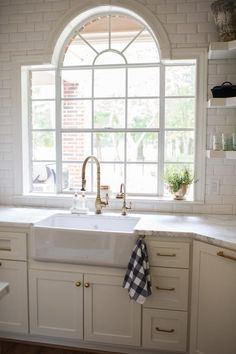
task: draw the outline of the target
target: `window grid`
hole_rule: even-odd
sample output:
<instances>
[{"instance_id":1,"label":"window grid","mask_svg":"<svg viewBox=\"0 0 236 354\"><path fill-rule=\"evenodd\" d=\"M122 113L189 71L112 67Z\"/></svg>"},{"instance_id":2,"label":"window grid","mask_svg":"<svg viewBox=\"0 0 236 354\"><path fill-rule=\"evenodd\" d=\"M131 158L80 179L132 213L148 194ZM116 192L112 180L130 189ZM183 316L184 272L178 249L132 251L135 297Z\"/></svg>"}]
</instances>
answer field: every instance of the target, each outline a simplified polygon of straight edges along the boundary
<instances>
[{"instance_id":1,"label":"window grid","mask_svg":"<svg viewBox=\"0 0 236 354\"><path fill-rule=\"evenodd\" d=\"M32 141L33 133L43 131L56 133L56 168L57 180L56 189L57 193L67 193L63 191L61 175L62 175L62 163L82 163L82 160L72 160L68 161L62 159L62 142L61 137L64 132L74 132L72 133L81 132L95 133L110 132L110 133L119 132L125 134L124 153L124 162L110 161L101 161L102 164L120 164L124 166L124 177L125 183L127 178L127 170L126 166L131 165L152 165L154 162L146 161L127 161L127 133L132 132L158 132L159 138L158 161L155 162L158 168L158 177L157 179L158 187L156 195L161 195L163 190L162 176L165 164L171 165L179 165L184 164L193 165L193 162L166 161L164 157L164 138L165 132L172 131L194 131L194 129L188 128L165 128L165 99L177 97L180 98L195 98L195 96L165 96L164 79L165 65L153 65L153 67L160 67L160 82L162 83L160 89L160 96L151 96L147 97L143 96L134 96L128 97L128 69L129 65L124 65L126 70L126 76L125 95L121 97L108 97L96 98L96 100L112 100L125 99L125 128L94 128L94 84L92 86L92 93L91 98L87 97L83 98L69 98L61 97L61 70L65 70L65 68L58 69L56 77L56 95L55 99L41 98L30 100L30 112L32 112L32 106L33 102L56 102L56 125L55 129L34 129L32 125L32 113L30 119L30 141ZM134 128L128 128L128 99L160 99L159 125L160 124L159 128L154 129ZM62 118L61 103L64 101L69 101L72 100L76 101L87 100L92 100L92 129L62 129ZM31 145L30 152L31 170L34 163L38 162L45 163L55 162L50 160L39 160L33 159L32 148L32 143ZM94 154L94 142L91 138L91 154ZM141 65L132 65L133 68L139 68ZM93 168L91 168L92 179L93 181ZM94 83L94 74L92 76L92 82ZM33 190L33 186L31 183L31 190ZM94 73L94 68L93 67L92 73ZM181 64L185 66L188 64ZM43 69L48 71L50 69ZM70 70L71 68L66 68Z\"/></svg>"}]
</instances>

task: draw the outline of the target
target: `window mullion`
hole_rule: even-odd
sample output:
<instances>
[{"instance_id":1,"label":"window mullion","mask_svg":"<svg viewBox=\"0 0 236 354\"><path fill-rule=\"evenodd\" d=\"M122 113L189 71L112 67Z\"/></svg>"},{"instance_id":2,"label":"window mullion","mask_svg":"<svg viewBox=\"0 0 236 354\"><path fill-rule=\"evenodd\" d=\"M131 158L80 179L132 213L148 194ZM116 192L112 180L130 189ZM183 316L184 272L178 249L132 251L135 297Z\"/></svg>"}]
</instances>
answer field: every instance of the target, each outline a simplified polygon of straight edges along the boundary
<instances>
[{"instance_id":1,"label":"window mullion","mask_svg":"<svg viewBox=\"0 0 236 354\"><path fill-rule=\"evenodd\" d=\"M94 132L93 134L95 122L94 121L94 90L95 72L94 67L92 67L92 94L92 124L91 141L91 150L90 150L92 155L94 155ZM95 188L94 187L94 170L93 166L94 166L93 162L91 162L91 192L94 192Z\"/></svg>"},{"instance_id":2,"label":"window mullion","mask_svg":"<svg viewBox=\"0 0 236 354\"><path fill-rule=\"evenodd\" d=\"M164 186L162 177L164 172L164 158L165 150L164 152L165 140L165 88L165 69L164 65L160 65L160 84L159 82L160 88L160 131L158 137L158 195L163 195L164 191Z\"/></svg>"},{"instance_id":3,"label":"window mullion","mask_svg":"<svg viewBox=\"0 0 236 354\"><path fill-rule=\"evenodd\" d=\"M124 134L124 145L125 143L124 150L124 180L125 186L127 183L127 136L128 118L128 69L126 66L125 73L125 130L126 130Z\"/></svg>"},{"instance_id":4,"label":"window mullion","mask_svg":"<svg viewBox=\"0 0 236 354\"><path fill-rule=\"evenodd\" d=\"M56 126L56 177L57 175L56 184L56 193L61 193L62 191L62 138L61 133L62 121L61 102L62 104L61 95L61 73L60 69L57 69L56 72L55 82L56 90L55 89L56 95Z\"/></svg>"},{"instance_id":5,"label":"window mullion","mask_svg":"<svg viewBox=\"0 0 236 354\"><path fill-rule=\"evenodd\" d=\"M27 76L28 82L27 88L28 90L28 97L30 97L30 99L28 101L28 122L29 142L29 151L28 149L29 163L28 175L29 181L29 192L31 193L33 190L33 177L32 179L33 173L33 144L32 140L33 136L32 131L33 131L32 118L32 94L31 85L32 71L28 72L28 78Z\"/></svg>"}]
</instances>

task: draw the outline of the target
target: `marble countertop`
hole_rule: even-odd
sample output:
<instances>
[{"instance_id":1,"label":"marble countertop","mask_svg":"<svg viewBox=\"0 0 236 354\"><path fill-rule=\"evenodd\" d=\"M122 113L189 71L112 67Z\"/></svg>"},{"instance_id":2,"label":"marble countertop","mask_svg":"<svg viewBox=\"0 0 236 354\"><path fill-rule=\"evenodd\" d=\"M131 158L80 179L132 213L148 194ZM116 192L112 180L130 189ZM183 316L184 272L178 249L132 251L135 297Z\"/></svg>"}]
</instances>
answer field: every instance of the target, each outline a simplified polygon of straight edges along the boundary
<instances>
[{"instance_id":1,"label":"marble countertop","mask_svg":"<svg viewBox=\"0 0 236 354\"><path fill-rule=\"evenodd\" d=\"M139 235L171 237L190 237L196 240L204 241L215 245L236 250L236 216L232 215L218 215L200 214L196 215L176 214L158 214L156 215L144 215L136 226L136 229Z\"/></svg>"},{"instance_id":2,"label":"marble countertop","mask_svg":"<svg viewBox=\"0 0 236 354\"><path fill-rule=\"evenodd\" d=\"M140 220L136 226L135 229L138 234L144 234L148 236L179 237L189 237L224 247L236 250L236 216L234 215L187 214L183 214L141 213L136 213L132 212L126 217L139 216ZM39 208L7 207L2 206L0 209L0 226L28 227L32 224L37 222L55 213L71 213L67 210ZM118 213L112 213L104 212L104 215L121 215Z\"/></svg>"}]
</instances>

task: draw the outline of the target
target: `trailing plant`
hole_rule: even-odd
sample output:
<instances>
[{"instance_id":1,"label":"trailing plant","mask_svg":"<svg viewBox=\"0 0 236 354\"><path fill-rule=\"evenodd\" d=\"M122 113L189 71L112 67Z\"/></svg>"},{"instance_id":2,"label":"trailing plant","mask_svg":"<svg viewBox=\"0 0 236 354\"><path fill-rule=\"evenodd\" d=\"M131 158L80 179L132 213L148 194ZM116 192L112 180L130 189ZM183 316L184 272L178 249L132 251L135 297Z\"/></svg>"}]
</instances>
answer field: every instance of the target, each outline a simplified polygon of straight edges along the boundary
<instances>
[{"instance_id":1,"label":"trailing plant","mask_svg":"<svg viewBox=\"0 0 236 354\"><path fill-rule=\"evenodd\" d=\"M169 189L172 193L176 193L183 185L189 185L196 181L194 181L194 177L192 173L188 168L178 169L171 167L173 168L168 168L164 174L163 178L166 183L167 184Z\"/></svg>"}]
</instances>

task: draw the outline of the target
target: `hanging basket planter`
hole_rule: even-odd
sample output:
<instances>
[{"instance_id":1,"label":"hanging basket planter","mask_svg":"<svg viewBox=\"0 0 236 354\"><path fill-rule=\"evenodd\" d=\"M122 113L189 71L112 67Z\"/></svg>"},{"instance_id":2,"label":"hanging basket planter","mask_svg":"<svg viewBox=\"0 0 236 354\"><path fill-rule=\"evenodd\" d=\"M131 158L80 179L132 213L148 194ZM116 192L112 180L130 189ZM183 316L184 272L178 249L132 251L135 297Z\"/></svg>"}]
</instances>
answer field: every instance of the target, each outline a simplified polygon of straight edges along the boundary
<instances>
[{"instance_id":1,"label":"hanging basket planter","mask_svg":"<svg viewBox=\"0 0 236 354\"><path fill-rule=\"evenodd\" d=\"M228 41L235 40L236 38L236 0L216 0L218 1L214 1L211 5L211 8L214 18L219 36L220 41Z\"/></svg>"}]
</instances>

